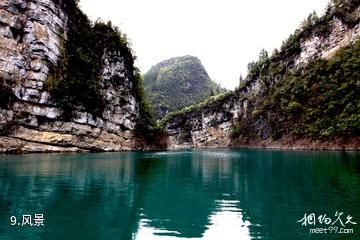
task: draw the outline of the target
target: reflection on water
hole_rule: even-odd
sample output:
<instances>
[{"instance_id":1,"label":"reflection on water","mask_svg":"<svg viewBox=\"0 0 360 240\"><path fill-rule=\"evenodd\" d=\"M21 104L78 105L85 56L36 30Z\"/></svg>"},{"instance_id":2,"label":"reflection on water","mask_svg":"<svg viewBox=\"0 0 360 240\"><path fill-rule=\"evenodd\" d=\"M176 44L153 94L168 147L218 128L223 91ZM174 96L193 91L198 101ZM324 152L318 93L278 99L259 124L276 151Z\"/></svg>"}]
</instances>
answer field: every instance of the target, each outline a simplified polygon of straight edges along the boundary
<instances>
[{"instance_id":1,"label":"reflection on water","mask_svg":"<svg viewBox=\"0 0 360 240\"><path fill-rule=\"evenodd\" d=\"M250 226L250 221L245 221L244 223L241 211L242 210L237 207L239 202L235 201L220 200L217 201L218 209L209 216L209 223L202 237L185 238L191 240L197 240L202 239L215 240L224 239L224 235L226 235L226 239L230 240L234 239L238 239L247 240L251 238L248 226ZM151 226L151 220L147 219L146 220L146 216L142 216L139 228L134 238L138 240L146 240L151 239L168 240L181 239L181 233L176 231L168 231L165 229L157 229Z\"/></svg>"},{"instance_id":2,"label":"reflection on water","mask_svg":"<svg viewBox=\"0 0 360 240\"><path fill-rule=\"evenodd\" d=\"M184 151L153 153L58 154L14 156L0 155L0 239L117 239L124 240L131 239L140 240L185 239L230 239L340 239L337 235L309 235L309 229L296 222L306 213L311 213L332 215L337 211L342 211L346 214L351 214L360 226L360 159L358 153L318 152L296 152L241 150L224 149L220 150ZM44 228L17 227L9 227L9 218L13 215L20 217L24 214L34 214L43 213L46 220ZM354 234L346 236L346 239L359 239L360 228L354 228Z\"/></svg>"}]
</instances>

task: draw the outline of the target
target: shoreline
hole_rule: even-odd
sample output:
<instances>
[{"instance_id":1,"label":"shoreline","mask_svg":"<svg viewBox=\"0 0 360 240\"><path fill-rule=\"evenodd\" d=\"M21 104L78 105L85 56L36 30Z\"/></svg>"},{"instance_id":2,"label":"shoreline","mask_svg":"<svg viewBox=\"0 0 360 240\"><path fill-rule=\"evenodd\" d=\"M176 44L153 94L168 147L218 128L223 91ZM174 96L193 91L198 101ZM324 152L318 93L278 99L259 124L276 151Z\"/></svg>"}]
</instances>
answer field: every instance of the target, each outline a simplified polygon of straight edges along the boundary
<instances>
[{"instance_id":1,"label":"shoreline","mask_svg":"<svg viewBox=\"0 0 360 240\"><path fill-rule=\"evenodd\" d=\"M254 139L246 141L232 141L230 146L237 147L249 148L254 149L268 149L291 150L299 150L330 151L360 151L360 137L353 137L345 139L343 138L336 138L332 140L324 140L305 138L296 138L289 136L288 137L284 137L278 140L258 140Z\"/></svg>"},{"instance_id":2,"label":"shoreline","mask_svg":"<svg viewBox=\"0 0 360 240\"><path fill-rule=\"evenodd\" d=\"M194 147L189 145L179 146L172 146L165 148L156 148L148 146L148 147L133 149L125 149L121 151L100 151L79 148L74 146L62 146L42 143L32 142L10 137L0 137L0 154L11 154L15 155L41 153L91 153L112 152L145 151L168 151L186 149L211 149L234 148L266 150L277 150L300 151L343 151L360 152L360 137L354 137L346 140L338 138L331 141L325 141L305 139L284 138L276 141L266 140L255 140L255 139L244 141L238 140L234 140L225 145L206 145Z\"/></svg>"}]
</instances>

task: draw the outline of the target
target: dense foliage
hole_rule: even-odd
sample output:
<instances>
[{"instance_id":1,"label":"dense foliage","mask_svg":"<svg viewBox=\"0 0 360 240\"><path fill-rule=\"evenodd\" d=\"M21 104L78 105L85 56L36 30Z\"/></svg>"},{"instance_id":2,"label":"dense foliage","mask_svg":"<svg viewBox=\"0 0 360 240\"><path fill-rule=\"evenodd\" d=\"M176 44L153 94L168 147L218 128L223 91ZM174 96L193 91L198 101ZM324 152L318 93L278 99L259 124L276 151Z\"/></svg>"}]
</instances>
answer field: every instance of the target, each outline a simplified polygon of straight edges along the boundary
<instances>
[{"instance_id":1,"label":"dense foliage","mask_svg":"<svg viewBox=\"0 0 360 240\"><path fill-rule=\"evenodd\" d=\"M240 135L255 135L255 125L257 121L267 122L271 132L271 137L275 139L288 134L318 138L347 137L356 136L360 136L360 39L355 44L340 50L332 59L328 60L318 59L310 63L305 67L285 76L275 87L271 88L269 93L262 97L249 99L252 112L248 117L233 127L233 137L237 137Z\"/></svg>"},{"instance_id":2,"label":"dense foliage","mask_svg":"<svg viewBox=\"0 0 360 240\"><path fill-rule=\"evenodd\" d=\"M332 0L326 9L325 14L320 17L314 12L309 15L302 23L299 29L297 29L294 33L290 35L288 39L284 41L280 49L275 49L271 57L264 49L260 54L258 61L249 63L248 68L248 74L245 80L242 84L246 86L246 82L249 82L259 77L264 78L265 84L271 84L269 79L274 79L274 76L278 75L282 76L286 74L288 69L294 65L294 57L301 53L301 39L306 39L312 35L317 36L325 36L330 33L331 28L329 27L329 23L335 18L339 19L351 28L360 22L360 17L357 11L353 11L360 5L360 0Z\"/></svg>"},{"instance_id":3,"label":"dense foliage","mask_svg":"<svg viewBox=\"0 0 360 240\"><path fill-rule=\"evenodd\" d=\"M163 128L159 127L157 123L154 115L154 111L147 100L145 96L144 89L143 79L138 69L135 69L134 88L134 93L136 98L139 102L139 116L137 120L137 130L140 136L144 137L146 141L151 142L159 146L165 146L166 144L164 141L165 137L165 133Z\"/></svg>"},{"instance_id":4,"label":"dense foliage","mask_svg":"<svg viewBox=\"0 0 360 240\"><path fill-rule=\"evenodd\" d=\"M320 59L313 61L294 72L294 59L301 51L300 41L314 35L326 37L330 30L330 22L337 18L350 27L360 22L359 16L355 10L360 4L360 0L349 0L343 1L333 0L329 5L324 15L320 17L313 13L302 23L301 27L284 42L280 50L276 50L270 57L265 50L260 53L259 60L248 65L248 75L238 88L235 94L241 94L254 80L261 79L266 91L258 97L248 96L249 106L252 113L239 123L234 125L230 135L235 138L240 136L259 135L264 138L271 137L276 139L288 134L318 138L329 138L337 136L347 137L352 136L359 136L360 121L359 88L360 83L359 72L360 67L359 56L359 41L354 45L342 50L332 59L328 61ZM267 129L258 129L259 124L267 125Z\"/></svg>"},{"instance_id":5,"label":"dense foliage","mask_svg":"<svg viewBox=\"0 0 360 240\"><path fill-rule=\"evenodd\" d=\"M55 103L63 109L65 114L64 117L71 117L74 109L81 108L100 117L107 103L104 97L106 86L101 86L100 76L102 68L102 58L105 50L109 53L120 52L125 65L126 75L132 83L132 94L139 104L139 117L137 120L137 130L141 136L148 139L158 137L162 132L158 128L151 109L145 99L143 82L139 70L134 67L134 63L135 57L125 34L121 33L119 29L111 24L111 22L105 23L98 21L92 24L89 20L86 15L82 13L78 6L78 1L70 0L60 2L69 16L67 41L63 43L63 48L62 57L59 65L51 69L51 73L46 81L46 85L52 96ZM120 83L119 79L111 79L111 84L115 87Z\"/></svg>"},{"instance_id":6,"label":"dense foliage","mask_svg":"<svg viewBox=\"0 0 360 240\"><path fill-rule=\"evenodd\" d=\"M174 119L185 119L190 116L201 116L201 112L212 107L216 111L221 111L226 101L230 98L235 97L247 102L247 113L243 115L239 122L234 122L230 132L232 138L242 137L246 139L250 137L257 137L277 139L283 136L292 136L328 139L338 137L345 137L360 136L360 39L353 45L339 50L337 54L329 60L319 59L314 60L306 65L295 67L295 60L301 51L301 40L314 36L320 36L327 37L331 30L330 23L337 17L350 28L359 23L359 15L354 11L359 5L359 0L340 1L334 0L329 6L325 14L319 18L314 12L303 22L300 29L296 30L282 46L279 50L275 49L271 56L265 50L261 51L258 61L249 63L248 68L248 75L244 80L241 76L240 86L234 91L218 98L211 98L204 102L167 115L161 122L164 125ZM254 80L262 84L260 93L255 96L249 94L249 89Z\"/></svg>"},{"instance_id":7,"label":"dense foliage","mask_svg":"<svg viewBox=\"0 0 360 240\"><path fill-rule=\"evenodd\" d=\"M156 110L157 118L163 117L166 113L175 111L199 102L222 91L222 89L213 81L209 77L205 69L198 58L190 56L186 56L182 57L174 58L162 62L151 68L144 76L145 89L150 101Z\"/></svg>"},{"instance_id":8,"label":"dense foliage","mask_svg":"<svg viewBox=\"0 0 360 240\"><path fill-rule=\"evenodd\" d=\"M180 118L184 120L185 121L191 113L200 114L200 117L203 111L212 109L213 110L218 110L224 107L224 104L230 99L228 98L234 97L234 93L233 91L229 91L227 92L221 93L214 96L211 96L205 100L199 103L191 105L176 111L172 112L169 113L164 116L159 123L160 127L165 127L166 124L170 122L175 118Z\"/></svg>"},{"instance_id":9,"label":"dense foliage","mask_svg":"<svg viewBox=\"0 0 360 240\"><path fill-rule=\"evenodd\" d=\"M105 106L105 102L101 90L99 78L101 67L101 59L103 52L103 47L97 44L97 36L87 17L75 6L72 8L68 7L69 16L68 33L68 39L63 45L62 57L59 65L52 69L52 73L48 78L46 84L57 105L64 109L66 113L71 113L72 110L79 106L83 107L90 112L100 116Z\"/></svg>"},{"instance_id":10,"label":"dense foliage","mask_svg":"<svg viewBox=\"0 0 360 240\"><path fill-rule=\"evenodd\" d=\"M52 69L46 83L48 89L57 105L64 109L66 113L71 113L72 110L79 107L96 115L101 115L105 107L106 103L104 99L100 78L104 48L109 52L113 52L120 51L122 55L131 80L135 78L133 72L133 56L125 35L120 32L117 28L112 26L111 22L105 23L98 21L92 25L86 15L81 12L78 7L76 1L65 1L66 5L64 7L68 13L69 19L67 37L67 41L62 44L63 50L60 63Z\"/></svg>"}]
</instances>

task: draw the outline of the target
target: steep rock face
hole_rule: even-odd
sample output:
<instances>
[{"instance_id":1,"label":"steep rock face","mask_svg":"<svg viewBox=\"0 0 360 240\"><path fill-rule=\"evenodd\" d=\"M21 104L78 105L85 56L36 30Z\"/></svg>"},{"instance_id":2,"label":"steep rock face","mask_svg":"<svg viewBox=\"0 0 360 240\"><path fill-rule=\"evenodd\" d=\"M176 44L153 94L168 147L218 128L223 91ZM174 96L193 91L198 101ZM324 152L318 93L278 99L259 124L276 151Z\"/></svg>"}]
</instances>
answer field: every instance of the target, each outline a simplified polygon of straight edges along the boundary
<instances>
[{"instance_id":1,"label":"steep rock face","mask_svg":"<svg viewBox=\"0 0 360 240\"><path fill-rule=\"evenodd\" d=\"M50 69L56 68L64 49L64 43L67 39L68 23L68 14L63 6L66 1L44 0L3 0L0 4L0 83L3 101L0 105L0 130L7 138L0 137L0 152L15 151L49 151L80 150L113 151L138 149L140 146L134 133L139 112L138 102L133 94L129 70L125 66L123 57L121 52L111 52L104 48L100 80L106 105L102 116L95 116L77 107L71 119L64 119L62 109L55 104L46 88L45 84L50 75Z\"/></svg>"},{"instance_id":2,"label":"steep rock face","mask_svg":"<svg viewBox=\"0 0 360 240\"><path fill-rule=\"evenodd\" d=\"M231 130L234 123L240 122L247 117L248 114L256 114L256 112L249 112L249 99L253 99L264 94L283 78L281 75L259 75L250 79L235 93L230 93L212 101L197 108L186 110L183 113L173 116L166 120L165 125L167 131L169 135L169 148L210 147L221 147L234 145L231 139ZM324 34L314 31L299 39L299 51L292 55L286 60L282 59L278 62L286 66L285 72L293 72L312 61L320 58L325 59L329 59L341 48L352 44L360 37L360 7L354 8L352 14L358 23L350 26L341 19L335 16L330 20L326 27L328 33ZM254 124L255 128L253 130L260 139L270 139L271 129L268 122L263 118L258 118ZM332 148L332 146L324 146L316 143L312 146L315 148ZM264 145L257 145L261 147L269 146L278 147L281 145L272 145L269 141ZM307 142L308 146L302 148L312 148ZM284 52L280 52L280 56L285 54ZM355 145L351 149L358 149Z\"/></svg>"},{"instance_id":3,"label":"steep rock face","mask_svg":"<svg viewBox=\"0 0 360 240\"><path fill-rule=\"evenodd\" d=\"M355 42L360 34L360 25L358 24L354 27L350 27L343 22L339 19L335 17L329 26L330 32L328 36L322 36L313 32L310 37L306 39L302 39L301 44L301 51L300 55L296 58L295 63L297 65L301 64L305 64L314 59L320 58L329 59L335 54L337 50ZM360 15L360 7L353 12L357 15Z\"/></svg>"},{"instance_id":4,"label":"steep rock face","mask_svg":"<svg viewBox=\"0 0 360 240\"><path fill-rule=\"evenodd\" d=\"M0 34L1 32L0 45L1 49L0 54L0 64L1 78L15 86L14 91L19 99L26 101L40 102L42 93L40 93L49 71L49 65L56 65L61 51L61 42L65 41L66 35L67 16L65 12L52 1L22 1L5 0L0 3ZM19 84L15 83L18 80Z\"/></svg>"},{"instance_id":5,"label":"steep rock face","mask_svg":"<svg viewBox=\"0 0 360 240\"><path fill-rule=\"evenodd\" d=\"M245 109L240 105L241 101L237 98L233 96L226 96L222 99L217 101L215 105L210 104L205 106L200 109L194 110L179 116L176 116L167 123L166 127L169 137L169 148L173 149L184 148L220 147L229 146L230 142L229 134L232 123L238 119Z\"/></svg>"}]
</instances>

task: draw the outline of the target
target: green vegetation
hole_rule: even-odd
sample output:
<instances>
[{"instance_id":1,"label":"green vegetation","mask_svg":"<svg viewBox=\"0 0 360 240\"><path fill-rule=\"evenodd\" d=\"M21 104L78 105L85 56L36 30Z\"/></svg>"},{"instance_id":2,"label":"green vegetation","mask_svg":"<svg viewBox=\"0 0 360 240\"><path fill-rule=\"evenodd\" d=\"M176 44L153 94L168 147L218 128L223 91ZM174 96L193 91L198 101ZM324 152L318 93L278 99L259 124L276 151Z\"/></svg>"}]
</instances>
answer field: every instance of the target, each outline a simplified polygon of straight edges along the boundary
<instances>
[{"instance_id":1,"label":"green vegetation","mask_svg":"<svg viewBox=\"0 0 360 240\"><path fill-rule=\"evenodd\" d=\"M163 117L168 112L172 112L194 104L204 100L210 96L215 95L223 91L215 82L210 79L205 69L198 58L190 56L185 56L183 57L173 58L162 62L153 67L145 74L144 78L145 90L150 100L156 111L157 118Z\"/></svg>"},{"instance_id":2,"label":"green vegetation","mask_svg":"<svg viewBox=\"0 0 360 240\"><path fill-rule=\"evenodd\" d=\"M139 135L143 137L146 141L151 142L160 146L165 145L167 144L163 142L165 138L165 133L162 127L158 126L155 118L153 109L150 106L148 102L145 97L144 90L143 79L138 69L135 69L134 88L134 92L135 98L139 100L139 116L137 120L137 131Z\"/></svg>"},{"instance_id":3,"label":"green vegetation","mask_svg":"<svg viewBox=\"0 0 360 240\"><path fill-rule=\"evenodd\" d=\"M347 137L352 136L359 136L360 118L359 87L360 83L359 70L359 41L354 45L339 51L336 56L329 61L318 59L295 71L288 69L293 69L295 56L301 52L300 41L313 35L326 37L330 30L329 24L335 17L341 20L350 27L359 23L360 19L355 10L360 4L360 0L351 0L343 1L333 0L322 17L318 17L314 11L302 24L300 29L296 30L283 44L280 50L275 49L274 53L269 57L266 51L261 51L258 62L253 62L248 65L248 75L236 90L235 94L242 94L252 81L261 79L265 86L263 95L255 98L247 96L251 114L233 127L232 137L259 135L257 125L266 123L267 127L260 135L265 138L270 137L276 139L289 134L319 138L331 138L337 136ZM242 129L240 135L238 129Z\"/></svg>"},{"instance_id":4,"label":"green vegetation","mask_svg":"<svg viewBox=\"0 0 360 240\"><path fill-rule=\"evenodd\" d=\"M165 125L171 121L176 118L187 119L189 114L192 113L196 114L200 114L206 109L211 109L216 110L221 109L228 99L230 97L234 96L234 92L230 91L227 92L218 94L219 95L213 96L212 96L203 101L199 103L188 106L180 110L168 113L163 117L159 123L159 125L162 129Z\"/></svg>"},{"instance_id":5,"label":"green vegetation","mask_svg":"<svg viewBox=\"0 0 360 240\"><path fill-rule=\"evenodd\" d=\"M125 66L132 73L134 59L125 35L120 32L118 28L112 26L111 21L106 24L100 21L92 24L84 13L80 11L77 5L77 1L66 1L66 5L63 6L69 14L67 40L63 45L62 57L59 64L53 68L46 82L47 87L57 105L61 107L66 113L71 115L72 110L80 107L95 115L101 116L106 104L105 102L99 77L102 65L102 59L105 49L109 52L115 52L120 51L124 58ZM130 79L135 77L129 76Z\"/></svg>"},{"instance_id":6,"label":"green vegetation","mask_svg":"<svg viewBox=\"0 0 360 240\"><path fill-rule=\"evenodd\" d=\"M245 87L252 81L257 78L262 78L267 87L270 83L270 79L274 79L274 76L283 76L287 74L288 68L294 65L294 57L301 52L301 47L300 40L308 38L312 35L321 36L325 36L330 33L330 29L329 24L335 17L341 20L350 27L352 27L359 23L360 17L354 10L360 5L360 0L348 0L344 1L338 0L332 0L331 4L329 4L324 15L320 17L314 12L309 15L307 19L302 22L301 27L291 34L287 40L283 42L280 50L275 49L273 54L270 57L264 49L261 53L258 61L249 63L248 68L248 74L245 80L241 87Z\"/></svg>"},{"instance_id":7,"label":"green vegetation","mask_svg":"<svg viewBox=\"0 0 360 240\"><path fill-rule=\"evenodd\" d=\"M243 131L241 126L238 124L234 125L231 128L230 133L230 137L233 138L237 138L241 136L242 132Z\"/></svg>"},{"instance_id":8,"label":"green vegetation","mask_svg":"<svg viewBox=\"0 0 360 240\"><path fill-rule=\"evenodd\" d=\"M68 115L71 114L72 110L80 106L84 108L88 111L96 115L101 115L105 106L105 102L101 90L99 78L101 67L101 60L103 48L97 44L97 36L91 24L86 15L81 12L78 8L77 3L68 0L66 8L69 15L68 32L68 39L63 45L62 57L59 64L52 70L46 82L46 86L52 95L54 100Z\"/></svg>"},{"instance_id":9,"label":"green vegetation","mask_svg":"<svg viewBox=\"0 0 360 240\"><path fill-rule=\"evenodd\" d=\"M242 134L249 135L254 135L254 124L260 119L268 123L273 138L278 138L285 134L289 134L319 138L348 137L360 135L360 50L360 39L353 45L345 48L338 51L336 55L330 60L319 59L310 63L305 67L287 75L277 84L265 96L254 99L251 105L253 109L261 109L261 111L251 115L247 119L242 121L247 123L245 130L242 122ZM234 127L233 132L237 133L240 123ZM238 133L233 135L237 137Z\"/></svg>"},{"instance_id":10,"label":"green vegetation","mask_svg":"<svg viewBox=\"0 0 360 240\"><path fill-rule=\"evenodd\" d=\"M101 116L107 103L106 102L104 96L106 89L101 84L100 76L102 68L102 58L105 50L109 53L116 53L120 52L124 62L127 76L133 84L132 94L138 102L140 115L137 121L137 130L139 135L147 139L153 139L162 135L162 130L158 128L151 109L145 99L144 94L143 80L138 69L134 67L134 63L135 57L126 36L118 28L113 26L111 22L105 23L98 21L91 23L85 14L82 13L78 6L78 1L70 0L62 2L62 6L69 16L67 40L63 45L62 57L60 63L52 69L50 74L46 82L46 86L53 98L56 104L64 110L64 118L71 118L74 109L83 109L97 116ZM115 88L122 82L118 79L109 79Z\"/></svg>"},{"instance_id":11,"label":"green vegetation","mask_svg":"<svg viewBox=\"0 0 360 240\"><path fill-rule=\"evenodd\" d=\"M339 50L335 56L329 60L320 59L314 60L305 66L294 67L296 57L301 51L300 41L315 35L326 37L330 32L330 23L335 17L340 19L350 27L359 22L359 16L353 12L360 4L358 0L335 1L329 6L325 15L319 18L314 12L303 22L301 27L284 42L280 50L275 49L271 57L265 50L261 51L258 61L249 63L247 78L240 77L240 86L233 92L229 92L218 97L213 97L199 104L193 105L167 115L162 120L160 124L164 125L176 118L176 122L180 123L190 117L200 117L204 111L220 111L225 107L224 103L231 98L239 98L247 102L248 109L247 114L242 117L240 122L233 124L230 134L232 138L248 139L255 136L265 138L279 139L283 136L292 136L328 139L339 137L345 137L360 136L360 130L360 39L353 45ZM261 81L264 85L260 94L256 96L249 95L247 90L253 81Z\"/></svg>"},{"instance_id":12,"label":"green vegetation","mask_svg":"<svg viewBox=\"0 0 360 240\"><path fill-rule=\"evenodd\" d=\"M328 11L326 15L331 15L332 14L337 17L350 26L354 26L359 23L359 20L360 16L356 13L354 11L360 4L360 0L345 0L347 1L339 0L331 0L335 7L335 10L332 12Z\"/></svg>"}]
</instances>

